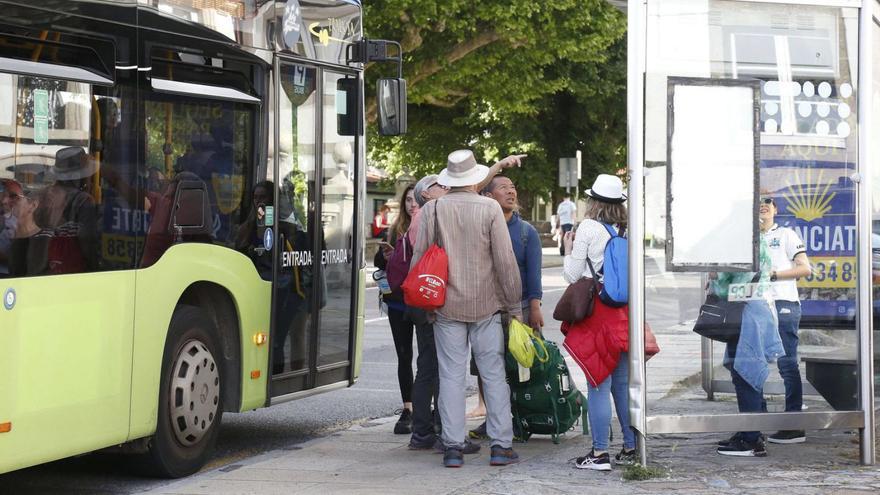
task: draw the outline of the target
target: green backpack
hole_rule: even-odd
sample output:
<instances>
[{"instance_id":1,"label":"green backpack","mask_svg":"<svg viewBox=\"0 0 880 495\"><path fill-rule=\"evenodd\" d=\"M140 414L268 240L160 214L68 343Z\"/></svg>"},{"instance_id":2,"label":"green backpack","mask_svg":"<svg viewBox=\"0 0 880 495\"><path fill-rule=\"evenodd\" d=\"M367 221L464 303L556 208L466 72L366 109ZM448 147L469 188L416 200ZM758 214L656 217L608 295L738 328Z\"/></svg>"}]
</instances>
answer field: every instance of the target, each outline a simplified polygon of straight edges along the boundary
<instances>
[{"instance_id":1,"label":"green backpack","mask_svg":"<svg viewBox=\"0 0 880 495\"><path fill-rule=\"evenodd\" d=\"M525 442L533 434L551 435L553 442L558 445L560 435L571 429L581 418L584 434L588 434L588 427L586 402L579 390L575 387L564 358L555 343L544 340L548 356L547 362L541 362L537 359L529 371L529 380L520 383L518 364L508 350L506 354L506 369L511 392L511 406L513 418L514 435Z\"/></svg>"}]
</instances>

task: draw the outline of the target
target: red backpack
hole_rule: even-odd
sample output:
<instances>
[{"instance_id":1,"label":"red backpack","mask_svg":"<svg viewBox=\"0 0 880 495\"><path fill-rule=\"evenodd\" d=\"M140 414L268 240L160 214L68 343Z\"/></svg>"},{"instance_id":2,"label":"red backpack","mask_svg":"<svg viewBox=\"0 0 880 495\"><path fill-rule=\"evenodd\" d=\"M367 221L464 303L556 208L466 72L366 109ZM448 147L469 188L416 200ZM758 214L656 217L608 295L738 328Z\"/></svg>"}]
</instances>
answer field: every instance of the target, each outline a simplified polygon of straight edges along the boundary
<instances>
[{"instance_id":1,"label":"red backpack","mask_svg":"<svg viewBox=\"0 0 880 495\"><path fill-rule=\"evenodd\" d=\"M441 200L437 199L434 205L434 220L435 228L434 242L427 250L423 256L408 274L402 286L406 306L422 309L426 311L431 311L441 308L445 304L446 288L448 277L448 258L445 251L440 245L439 228L437 222L437 209Z\"/></svg>"}]
</instances>

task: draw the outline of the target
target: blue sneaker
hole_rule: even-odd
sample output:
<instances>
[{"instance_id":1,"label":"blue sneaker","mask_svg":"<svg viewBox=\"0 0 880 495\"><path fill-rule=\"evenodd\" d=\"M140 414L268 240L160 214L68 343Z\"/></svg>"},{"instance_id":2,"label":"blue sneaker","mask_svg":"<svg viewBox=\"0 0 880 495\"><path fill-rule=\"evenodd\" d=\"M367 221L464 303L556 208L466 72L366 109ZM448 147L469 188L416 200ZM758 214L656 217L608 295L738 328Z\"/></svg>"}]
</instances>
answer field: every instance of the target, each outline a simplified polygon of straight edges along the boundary
<instances>
[{"instance_id":1,"label":"blue sneaker","mask_svg":"<svg viewBox=\"0 0 880 495\"><path fill-rule=\"evenodd\" d=\"M448 468L458 468L462 466L464 462L463 454L461 450L454 448L447 448L444 455L443 462L444 466Z\"/></svg>"},{"instance_id":2,"label":"blue sneaker","mask_svg":"<svg viewBox=\"0 0 880 495\"><path fill-rule=\"evenodd\" d=\"M504 448L494 444L491 448L490 465L495 466L502 466L512 464L519 462L518 454L511 448Z\"/></svg>"}]
</instances>

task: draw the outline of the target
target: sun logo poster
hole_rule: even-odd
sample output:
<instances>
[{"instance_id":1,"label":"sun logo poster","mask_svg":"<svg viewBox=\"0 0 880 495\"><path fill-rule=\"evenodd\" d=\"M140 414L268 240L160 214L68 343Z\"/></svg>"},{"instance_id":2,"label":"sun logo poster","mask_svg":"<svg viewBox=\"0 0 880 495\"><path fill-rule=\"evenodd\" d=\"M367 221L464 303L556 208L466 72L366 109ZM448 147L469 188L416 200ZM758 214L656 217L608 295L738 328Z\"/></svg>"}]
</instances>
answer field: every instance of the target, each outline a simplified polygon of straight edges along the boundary
<instances>
[{"instance_id":1,"label":"sun logo poster","mask_svg":"<svg viewBox=\"0 0 880 495\"><path fill-rule=\"evenodd\" d=\"M812 266L812 274L798 281L798 286L804 317L848 321L854 318L856 293L856 253L857 239L855 209L855 186L850 177L855 168L853 164L842 162L790 161L785 162L787 170L770 191L777 204L776 224L794 229L803 241ZM772 164L765 168L761 179L768 178L773 170L781 172L780 167Z\"/></svg>"}]
</instances>

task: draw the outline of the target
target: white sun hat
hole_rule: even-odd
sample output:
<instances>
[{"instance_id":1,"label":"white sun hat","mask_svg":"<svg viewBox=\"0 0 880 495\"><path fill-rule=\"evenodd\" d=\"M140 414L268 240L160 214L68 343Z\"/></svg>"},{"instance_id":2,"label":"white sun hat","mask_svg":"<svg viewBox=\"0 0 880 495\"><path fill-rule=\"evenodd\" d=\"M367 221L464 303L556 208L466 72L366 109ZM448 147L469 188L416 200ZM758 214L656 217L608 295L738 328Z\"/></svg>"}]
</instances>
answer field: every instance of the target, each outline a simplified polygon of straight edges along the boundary
<instances>
[{"instance_id":1,"label":"white sun hat","mask_svg":"<svg viewBox=\"0 0 880 495\"><path fill-rule=\"evenodd\" d=\"M586 190L587 195L596 200L609 203L621 203L625 202L627 198L623 190L623 184L620 178L616 176L607 174L599 174L596 178L591 189Z\"/></svg>"},{"instance_id":2,"label":"white sun hat","mask_svg":"<svg viewBox=\"0 0 880 495\"><path fill-rule=\"evenodd\" d=\"M477 163L472 151L470 150L458 150L448 154L447 167L440 174L437 182L441 185L451 187L460 187L478 184L488 176L489 168L483 165Z\"/></svg>"}]
</instances>

